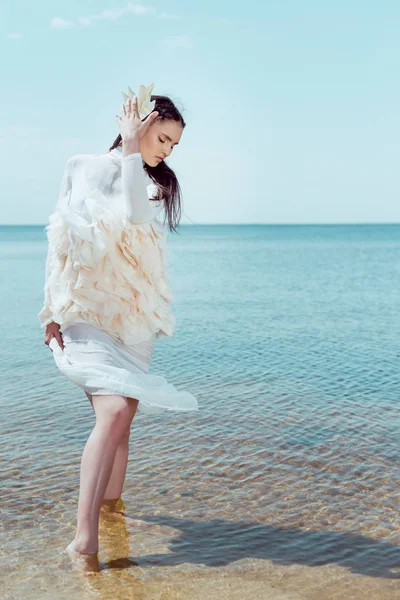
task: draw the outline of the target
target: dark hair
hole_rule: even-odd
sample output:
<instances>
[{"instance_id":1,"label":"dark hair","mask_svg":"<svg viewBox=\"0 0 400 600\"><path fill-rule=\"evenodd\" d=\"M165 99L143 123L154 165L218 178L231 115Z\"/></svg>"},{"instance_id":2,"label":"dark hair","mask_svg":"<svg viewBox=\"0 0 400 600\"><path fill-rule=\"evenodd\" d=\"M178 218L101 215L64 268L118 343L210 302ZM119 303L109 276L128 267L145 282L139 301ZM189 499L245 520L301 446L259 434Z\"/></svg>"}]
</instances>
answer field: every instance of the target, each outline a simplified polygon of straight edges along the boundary
<instances>
[{"instance_id":1,"label":"dark hair","mask_svg":"<svg viewBox=\"0 0 400 600\"><path fill-rule=\"evenodd\" d=\"M157 166L152 167L144 163L144 169L158 188L157 196L152 200L160 200L164 201L165 213L170 231L175 231L175 233L181 217L181 189L177 178L173 170L162 160ZM165 121L170 120L178 122L185 128L186 124L181 113L169 97L160 95L151 95L150 101L156 100L154 110L160 113L154 121ZM119 145L122 139L121 134L119 134L109 149L109 152ZM147 118L146 116L143 121Z\"/></svg>"}]
</instances>

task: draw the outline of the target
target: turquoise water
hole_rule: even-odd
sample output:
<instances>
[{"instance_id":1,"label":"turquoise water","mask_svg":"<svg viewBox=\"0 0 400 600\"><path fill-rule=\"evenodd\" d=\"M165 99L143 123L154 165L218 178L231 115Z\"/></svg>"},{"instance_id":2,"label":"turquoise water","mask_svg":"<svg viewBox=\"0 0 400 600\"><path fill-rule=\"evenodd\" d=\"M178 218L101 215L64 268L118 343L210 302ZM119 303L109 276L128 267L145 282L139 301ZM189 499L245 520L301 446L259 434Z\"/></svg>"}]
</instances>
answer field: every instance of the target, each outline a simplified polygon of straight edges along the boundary
<instances>
[{"instance_id":1,"label":"turquoise water","mask_svg":"<svg viewBox=\"0 0 400 600\"><path fill-rule=\"evenodd\" d=\"M148 527L139 531L125 522L123 551L111 530L103 534L103 573L111 569L106 554L135 561L134 576L143 584L151 568L168 577L217 568L252 570L268 561L280 566L325 566L327 575L339 568L345 591L362 598L362 577L379 598L400 598L399 462L400 458L399 364L400 352L400 225L216 225L180 226L180 235L169 234L171 283L174 291L177 326L174 338L157 341L150 373L161 373L179 389L188 389L199 401L198 414L136 415L132 428L131 455L123 497L128 515L146 521ZM44 226L4 227L0 227L1 304L0 325L2 354L0 415L2 424L1 477L3 575L7 593L26 598L64 598L94 593L81 589L68 570L62 549L73 538L78 489L80 455L95 420L86 396L57 370L50 349L45 345L37 316L43 301L44 270L47 247ZM100 597L115 597L122 584L114 575L113 586ZM308 591L300 572L298 589ZM34 554L40 539L40 567ZM40 586L44 576L47 592Z\"/></svg>"}]
</instances>

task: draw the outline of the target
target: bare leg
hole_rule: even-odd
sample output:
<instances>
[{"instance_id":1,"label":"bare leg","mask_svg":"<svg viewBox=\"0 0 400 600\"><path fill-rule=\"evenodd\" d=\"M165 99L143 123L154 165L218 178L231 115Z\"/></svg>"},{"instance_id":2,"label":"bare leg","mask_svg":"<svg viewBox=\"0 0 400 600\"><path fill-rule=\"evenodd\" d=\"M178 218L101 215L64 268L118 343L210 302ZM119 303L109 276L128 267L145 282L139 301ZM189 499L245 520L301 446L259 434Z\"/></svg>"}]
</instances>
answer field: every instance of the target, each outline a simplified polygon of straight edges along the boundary
<instances>
[{"instance_id":1,"label":"bare leg","mask_svg":"<svg viewBox=\"0 0 400 600\"><path fill-rule=\"evenodd\" d=\"M109 481L104 495L103 502L104 506L110 510L114 509L118 499L121 497L125 479L129 454L129 448L130 426L128 426L121 438L120 442L117 449ZM92 406L93 408L92 395L86 392L85 392Z\"/></svg>"},{"instance_id":2,"label":"bare leg","mask_svg":"<svg viewBox=\"0 0 400 600\"><path fill-rule=\"evenodd\" d=\"M113 500L118 500L121 496L125 479L129 454L129 444L130 428L128 428L123 435L117 448L111 473L103 499L104 501Z\"/></svg>"},{"instance_id":3,"label":"bare leg","mask_svg":"<svg viewBox=\"0 0 400 600\"><path fill-rule=\"evenodd\" d=\"M83 554L96 554L98 550L98 536L99 518L101 505L111 474L117 449L126 431L130 426L136 411L138 403L136 399L115 395L92 395L92 402L96 417L96 424L88 439L82 456L81 467L80 486L76 535L69 547L74 551Z\"/></svg>"}]
</instances>

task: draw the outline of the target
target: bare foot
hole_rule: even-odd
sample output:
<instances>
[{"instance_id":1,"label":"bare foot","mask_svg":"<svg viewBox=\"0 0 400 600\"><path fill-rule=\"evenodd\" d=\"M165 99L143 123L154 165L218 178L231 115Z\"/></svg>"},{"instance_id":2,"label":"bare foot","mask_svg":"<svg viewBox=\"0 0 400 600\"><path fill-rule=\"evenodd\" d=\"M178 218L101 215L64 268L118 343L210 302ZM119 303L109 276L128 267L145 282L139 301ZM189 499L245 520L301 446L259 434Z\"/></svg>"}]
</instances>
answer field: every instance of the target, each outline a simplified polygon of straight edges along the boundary
<instances>
[{"instance_id":1,"label":"bare foot","mask_svg":"<svg viewBox=\"0 0 400 600\"><path fill-rule=\"evenodd\" d=\"M126 523L131 526L139 528L143 528L151 526L152 524L140 519L136 519L129 517L125 517Z\"/></svg>"},{"instance_id":2,"label":"bare foot","mask_svg":"<svg viewBox=\"0 0 400 600\"><path fill-rule=\"evenodd\" d=\"M74 547L74 540L65 548L68 554L72 561L74 567L80 571L87 573L92 573L100 571L98 559L98 553L91 553L85 554L77 551Z\"/></svg>"},{"instance_id":3,"label":"bare foot","mask_svg":"<svg viewBox=\"0 0 400 600\"><path fill-rule=\"evenodd\" d=\"M101 507L101 517L108 519L107 518L109 517L113 519L122 521L128 525L135 527L146 527L150 524L140 519L135 519L127 516L125 510L125 505L121 497L116 499L103 499Z\"/></svg>"}]
</instances>

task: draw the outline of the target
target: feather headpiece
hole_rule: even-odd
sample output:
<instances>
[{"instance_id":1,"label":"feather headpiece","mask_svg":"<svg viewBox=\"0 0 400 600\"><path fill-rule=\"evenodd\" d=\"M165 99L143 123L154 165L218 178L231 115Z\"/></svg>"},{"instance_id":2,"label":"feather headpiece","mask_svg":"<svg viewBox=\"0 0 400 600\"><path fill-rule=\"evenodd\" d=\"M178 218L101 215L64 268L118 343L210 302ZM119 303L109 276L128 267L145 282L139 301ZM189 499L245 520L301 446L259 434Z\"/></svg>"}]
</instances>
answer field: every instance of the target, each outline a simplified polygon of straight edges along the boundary
<instances>
[{"instance_id":1,"label":"feather headpiece","mask_svg":"<svg viewBox=\"0 0 400 600\"><path fill-rule=\"evenodd\" d=\"M138 109L139 115L142 120L147 116L154 110L155 104L155 100L151 101L151 93L154 87L154 82L148 86L140 85L139 89L138 102ZM132 99L135 94L129 86L128 87L129 93L121 92L125 102L128 98Z\"/></svg>"}]
</instances>

